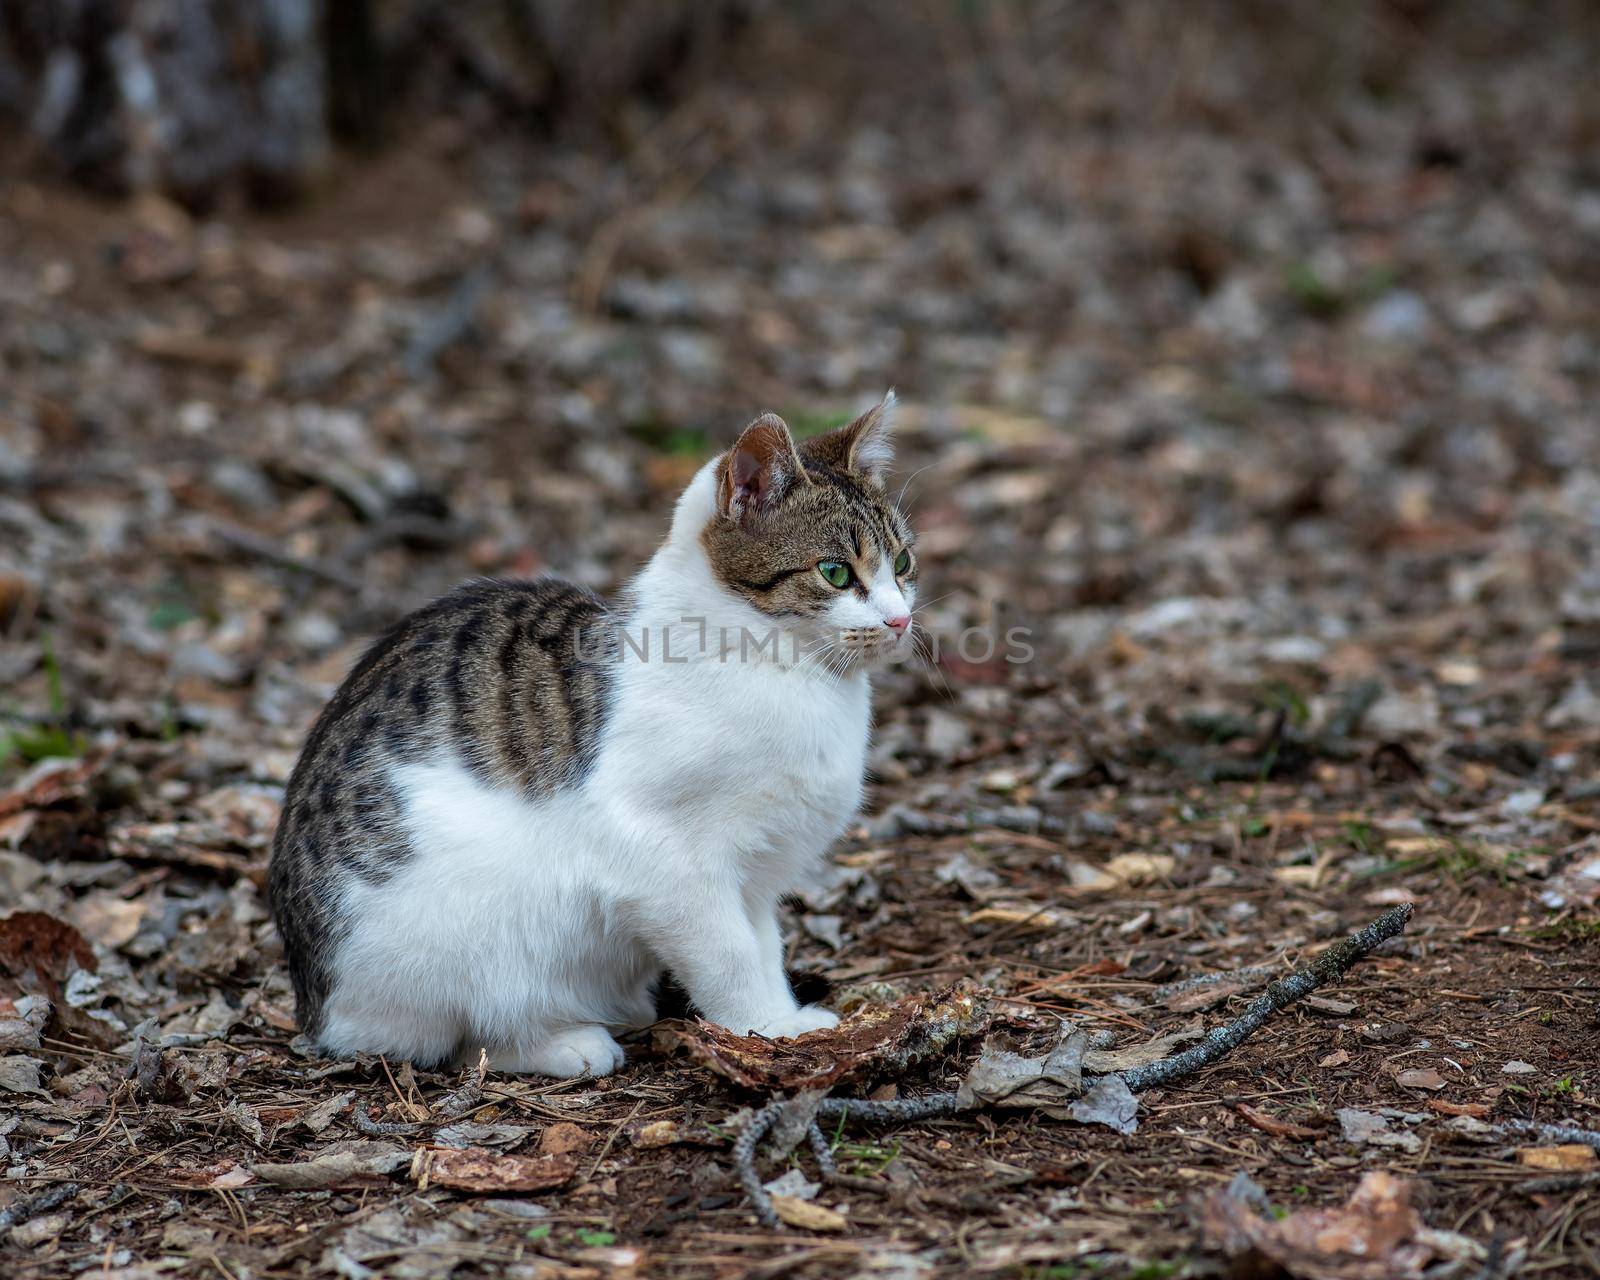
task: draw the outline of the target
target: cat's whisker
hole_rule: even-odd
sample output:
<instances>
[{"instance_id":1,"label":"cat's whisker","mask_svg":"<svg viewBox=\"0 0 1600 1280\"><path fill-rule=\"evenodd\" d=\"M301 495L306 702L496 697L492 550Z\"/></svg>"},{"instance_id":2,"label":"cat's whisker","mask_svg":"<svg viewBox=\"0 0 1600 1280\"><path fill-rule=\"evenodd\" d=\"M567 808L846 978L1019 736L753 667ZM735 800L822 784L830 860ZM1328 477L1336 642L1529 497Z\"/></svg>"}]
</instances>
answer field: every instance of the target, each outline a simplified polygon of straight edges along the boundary
<instances>
[{"instance_id":1,"label":"cat's whisker","mask_svg":"<svg viewBox=\"0 0 1600 1280\"><path fill-rule=\"evenodd\" d=\"M922 658L925 667L941 688L948 699L954 700L955 696L953 690L933 656L930 641L920 633L914 633L913 642L918 656Z\"/></svg>"},{"instance_id":2,"label":"cat's whisker","mask_svg":"<svg viewBox=\"0 0 1600 1280\"><path fill-rule=\"evenodd\" d=\"M954 701L956 696L948 681L936 664L930 661L925 661L925 666L931 678L930 683L934 685L938 692L942 693L947 701Z\"/></svg>"},{"instance_id":3,"label":"cat's whisker","mask_svg":"<svg viewBox=\"0 0 1600 1280\"><path fill-rule=\"evenodd\" d=\"M961 590L958 588L942 595L932 600L914 606L910 611L912 616L958 594Z\"/></svg>"},{"instance_id":4,"label":"cat's whisker","mask_svg":"<svg viewBox=\"0 0 1600 1280\"><path fill-rule=\"evenodd\" d=\"M848 673L848 668L851 655L849 651L835 646L830 648L825 652L819 672L836 687Z\"/></svg>"},{"instance_id":5,"label":"cat's whisker","mask_svg":"<svg viewBox=\"0 0 1600 1280\"><path fill-rule=\"evenodd\" d=\"M824 647L809 655L806 667L807 671L826 675L830 670L833 659L833 649Z\"/></svg>"},{"instance_id":6,"label":"cat's whisker","mask_svg":"<svg viewBox=\"0 0 1600 1280\"><path fill-rule=\"evenodd\" d=\"M935 460L916 470L904 483L895 501L895 507L901 507L907 491L915 480L924 472L937 465L939 460Z\"/></svg>"},{"instance_id":7,"label":"cat's whisker","mask_svg":"<svg viewBox=\"0 0 1600 1280\"><path fill-rule=\"evenodd\" d=\"M835 685L843 675L843 667L837 673L833 670L835 662L840 657L838 646L825 641L819 641L815 647L802 655L802 661L796 664L796 669L819 674L830 678Z\"/></svg>"}]
</instances>

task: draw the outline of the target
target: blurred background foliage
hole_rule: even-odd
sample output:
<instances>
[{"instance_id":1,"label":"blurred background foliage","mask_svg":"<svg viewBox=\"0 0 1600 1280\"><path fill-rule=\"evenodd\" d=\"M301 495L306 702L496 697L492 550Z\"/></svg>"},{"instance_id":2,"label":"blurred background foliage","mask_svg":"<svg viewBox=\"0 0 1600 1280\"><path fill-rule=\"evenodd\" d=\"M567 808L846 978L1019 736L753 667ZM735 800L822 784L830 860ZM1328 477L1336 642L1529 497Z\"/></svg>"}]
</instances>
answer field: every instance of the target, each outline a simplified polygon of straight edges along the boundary
<instances>
[{"instance_id":1,"label":"blurred background foliage","mask_svg":"<svg viewBox=\"0 0 1600 1280\"><path fill-rule=\"evenodd\" d=\"M110 191L158 190L199 208L234 188L261 202L289 200L327 180L338 147L379 148L442 112L524 128L530 137L627 140L640 108L680 101L708 84L809 79L847 97L891 88L908 107L961 95L997 98L1017 118L1108 133L1279 115L1336 132L1346 125L1329 113L1345 90L1358 88L1374 108L1407 100L1439 61L1482 68L1480 109L1492 117L1501 91L1489 74L1519 49L1557 44L1575 73L1592 62L1600 10L1583 0L1359 0L1338 4L1260 0L889 0L865 5L826 0L160 0L5 0L0 5L0 115L20 143L77 180ZM1437 164L1460 158L1445 119L1440 134L1417 142ZM1190 246L1196 274L1212 271L1204 245ZM1563 115L1563 103L1549 102L1550 122ZM1581 91L1581 73L1562 89Z\"/></svg>"}]
</instances>

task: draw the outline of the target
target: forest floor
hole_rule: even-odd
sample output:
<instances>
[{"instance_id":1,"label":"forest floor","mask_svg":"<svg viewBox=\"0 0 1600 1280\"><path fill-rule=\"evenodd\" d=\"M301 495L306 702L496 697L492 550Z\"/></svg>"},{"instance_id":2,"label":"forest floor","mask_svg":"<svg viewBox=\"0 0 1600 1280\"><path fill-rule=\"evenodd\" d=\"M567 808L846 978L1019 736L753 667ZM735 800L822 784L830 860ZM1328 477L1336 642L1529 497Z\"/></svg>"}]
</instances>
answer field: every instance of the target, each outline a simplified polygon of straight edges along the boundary
<instances>
[{"instance_id":1,"label":"forest floor","mask_svg":"<svg viewBox=\"0 0 1600 1280\"><path fill-rule=\"evenodd\" d=\"M1600 1126L1600 186L1593 101L1549 90L1593 62L1559 33L1498 64L1496 97L1479 96L1467 54L1419 47L1386 98L1333 84L1311 112L1278 111L1229 71L1148 100L1102 76L1076 80L1057 120L1037 110L1051 68L1016 64L982 93L938 77L846 99L854 50L815 83L728 82L600 149L538 145L464 116L380 158L350 163L324 197L275 218L93 199L14 174L0 185L0 1212L0 1269L19 1280L91 1276L1134 1276L1206 1274L1568 1276L1600 1272L1600 1184L1594 1151L1485 1130L1516 1117ZM761 1227L733 1177L730 1145L742 1112L767 1100L646 1033L613 1079L559 1083L306 1054L263 893L280 792L308 723L374 631L467 575L557 572L610 592L649 554L685 478L762 409L810 431L843 419L894 383L905 402L900 442L931 630L996 636L879 680L868 814L837 850L836 871L791 912L791 965L807 987L848 1008L969 982L989 993L990 1035L1042 1051L1066 1019L1121 1046L1234 1016L1264 983L1402 900L1417 904L1407 933L1205 1071L1142 1097L1132 1133L1018 1107L828 1133L849 1184L817 1186L811 1154L761 1156L799 1226ZM905 1098L956 1087L983 1051L976 1033L903 1070L870 1072L839 1090ZM1012 627L1032 654L1005 660Z\"/></svg>"}]
</instances>

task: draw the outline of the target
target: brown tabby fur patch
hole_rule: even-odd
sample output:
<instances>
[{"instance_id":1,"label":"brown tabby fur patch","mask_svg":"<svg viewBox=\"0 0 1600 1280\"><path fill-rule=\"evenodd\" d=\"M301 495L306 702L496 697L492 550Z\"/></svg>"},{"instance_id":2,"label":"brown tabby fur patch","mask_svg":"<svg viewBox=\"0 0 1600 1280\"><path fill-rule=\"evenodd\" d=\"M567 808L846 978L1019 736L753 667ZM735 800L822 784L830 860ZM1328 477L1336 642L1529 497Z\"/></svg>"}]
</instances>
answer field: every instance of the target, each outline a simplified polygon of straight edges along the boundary
<instances>
[{"instance_id":1,"label":"brown tabby fur patch","mask_svg":"<svg viewBox=\"0 0 1600 1280\"><path fill-rule=\"evenodd\" d=\"M508 785L532 797L545 797L578 780L592 766L608 707L615 636L604 601L581 587L554 579L530 581L484 580L470 582L403 619L365 652L314 725L286 790L268 878L273 911L285 943L303 1031L315 1036L329 987L329 951L342 934L337 896L349 876L380 883L404 866L412 853L400 823L400 801L388 779L393 765L455 755L484 780Z\"/></svg>"}]
</instances>

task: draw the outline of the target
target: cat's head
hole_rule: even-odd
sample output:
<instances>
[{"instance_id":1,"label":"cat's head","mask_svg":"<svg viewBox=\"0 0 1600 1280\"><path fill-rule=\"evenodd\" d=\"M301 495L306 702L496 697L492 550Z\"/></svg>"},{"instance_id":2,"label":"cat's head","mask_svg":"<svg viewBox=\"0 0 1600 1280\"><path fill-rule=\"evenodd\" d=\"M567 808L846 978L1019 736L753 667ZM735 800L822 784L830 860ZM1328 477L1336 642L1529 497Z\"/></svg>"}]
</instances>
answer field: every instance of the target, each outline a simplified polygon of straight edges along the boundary
<instances>
[{"instance_id":1,"label":"cat's head","mask_svg":"<svg viewBox=\"0 0 1600 1280\"><path fill-rule=\"evenodd\" d=\"M714 466L715 506L699 537L718 582L836 669L887 659L911 645L918 562L911 528L885 488L893 455L890 431L895 399L891 391L883 401L844 427L797 442L782 419L768 413L752 422Z\"/></svg>"}]
</instances>

